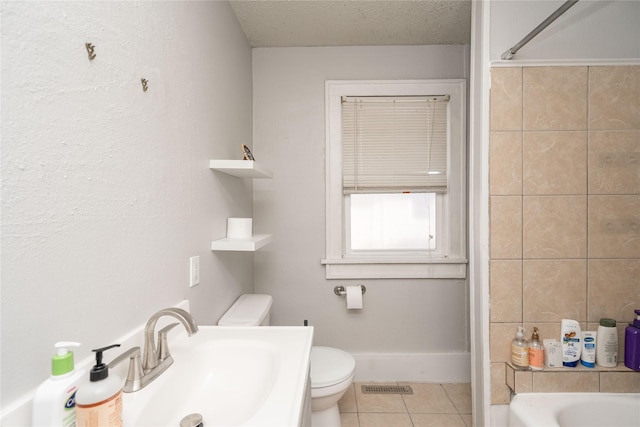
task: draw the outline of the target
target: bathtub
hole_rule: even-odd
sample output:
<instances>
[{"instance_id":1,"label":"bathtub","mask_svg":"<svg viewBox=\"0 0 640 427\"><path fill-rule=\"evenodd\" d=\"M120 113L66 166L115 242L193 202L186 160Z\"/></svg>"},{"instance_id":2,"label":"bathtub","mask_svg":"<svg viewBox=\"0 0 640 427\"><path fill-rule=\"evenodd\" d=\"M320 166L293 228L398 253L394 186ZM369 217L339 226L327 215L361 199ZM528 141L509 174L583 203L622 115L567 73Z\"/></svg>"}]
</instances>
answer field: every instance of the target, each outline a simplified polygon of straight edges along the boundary
<instances>
[{"instance_id":1,"label":"bathtub","mask_svg":"<svg viewBox=\"0 0 640 427\"><path fill-rule=\"evenodd\" d=\"M525 393L517 395L513 398L509 407L509 427L640 427L640 393Z\"/></svg>"}]
</instances>

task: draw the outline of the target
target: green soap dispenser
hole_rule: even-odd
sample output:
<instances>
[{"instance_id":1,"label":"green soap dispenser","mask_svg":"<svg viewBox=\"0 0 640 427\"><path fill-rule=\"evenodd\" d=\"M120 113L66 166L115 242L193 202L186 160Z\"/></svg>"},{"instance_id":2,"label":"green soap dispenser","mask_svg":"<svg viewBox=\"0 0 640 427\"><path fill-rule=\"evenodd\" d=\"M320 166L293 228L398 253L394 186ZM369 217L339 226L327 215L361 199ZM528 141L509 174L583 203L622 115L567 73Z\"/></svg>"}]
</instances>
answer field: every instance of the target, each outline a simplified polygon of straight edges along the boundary
<instances>
[{"instance_id":1,"label":"green soap dispenser","mask_svg":"<svg viewBox=\"0 0 640 427\"><path fill-rule=\"evenodd\" d=\"M32 424L35 427L71 427L76 425L76 418L75 397L78 383L82 380L83 372L75 370L73 353L67 348L81 346L76 342L57 342L54 347L56 351L51 361L51 376L38 387L33 401Z\"/></svg>"},{"instance_id":2,"label":"green soap dispenser","mask_svg":"<svg viewBox=\"0 0 640 427\"><path fill-rule=\"evenodd\" d=\"M105 347L92 350L96 355L96 363L90 371L90 381L80 385L76 396L76 415L78 427L122 427L122 391L123 381L115 375L110 375L108 366L102 362L103 352L109 349L120 346L119 343Z\"/></svg>"}]
</instances>

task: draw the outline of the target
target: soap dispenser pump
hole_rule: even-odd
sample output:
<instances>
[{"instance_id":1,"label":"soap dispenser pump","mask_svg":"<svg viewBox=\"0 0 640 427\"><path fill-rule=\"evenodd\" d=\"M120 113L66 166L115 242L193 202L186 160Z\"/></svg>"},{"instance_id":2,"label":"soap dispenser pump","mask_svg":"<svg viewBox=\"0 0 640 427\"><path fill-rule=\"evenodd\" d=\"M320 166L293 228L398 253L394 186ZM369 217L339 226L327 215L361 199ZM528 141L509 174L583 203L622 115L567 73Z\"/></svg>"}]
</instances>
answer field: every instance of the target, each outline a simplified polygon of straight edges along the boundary
<instances>
[{"instance_id":1,"label":"soap dispenser pump","mask_svg":"<svg viewBox=\"0 0 640 427\"><path fill-rule=\"evenodd\" d=\"M96 355L96 363L92 368L90 372L90 382L80 385L76 396L77 422L77 427L122 427L122 391L123 381L115 375L109 375L109 369L107 365L103 363L103 352L109 349L120 346L120 343L92 350Z\"/></svg>"},{"instance_id":2,"label":"soap dispenser pump","mask_svg":"<svg viewBox=\"0 0 640 427\"><path fill-rule=\"evenodd\" d=\"M512 341L511 350L511 361L515 368L522 370L529 370L529 345L524 336L524 331L522 326L518 326L518 330L516 336Z\"/></svg>"},{"instance_id":3,"label":"soap dispenser pump","mask_svg":"<svg viewBox=\"0 0 640 427\"><path fill-rule=\"evenodd\" d=\"M634 310L635 318L625 329L625 355L624 360L625 366L635 371L640 371L640 309Z\"/></svg>"},{"instance_id":4,"label":"soap dispenser pump","mask_svg":"<svg viewBox=\"0 0 640 427\"><path fill-rule=\"evenodd\" d=\"M77 386L81 379L83 373L75 370L73 352L68 349L72 347L78 347L81 343L73 342L57 342L54 346L56 350L51 360L51 376L38 387L33 401L32 426L63 427L76 426L76 417L75 398Z\"/></svg>"},{"instance_id":5,"label":"soap dispenser pump","mask_svg":"<svg viewBox=\"0 0 640 427\"><path fill-rule=\"evenodd\" d=\"M539 338L539 331L537 327L534 326L531 340L529 343L529 365L532 370L543 370L544 366L544 347L542 343Z\"/></svg>"}]
</instances>

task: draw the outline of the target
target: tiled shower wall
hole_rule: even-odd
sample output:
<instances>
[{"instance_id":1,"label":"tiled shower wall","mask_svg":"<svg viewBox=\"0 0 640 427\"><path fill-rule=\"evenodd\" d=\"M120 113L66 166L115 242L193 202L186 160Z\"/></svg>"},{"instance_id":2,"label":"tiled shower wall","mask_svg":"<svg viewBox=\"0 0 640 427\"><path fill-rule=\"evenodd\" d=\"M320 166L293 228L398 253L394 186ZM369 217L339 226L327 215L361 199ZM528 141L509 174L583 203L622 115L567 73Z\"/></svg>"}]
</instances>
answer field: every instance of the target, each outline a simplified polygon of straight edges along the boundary
<instances>
[{"instance_id":1,"label":"tiled shower wall","mask_svg":"<svg viewBox=\"0 0 640 427\"><path fill-rule=\"evenodd\" d=\"M622 359L624 329L640 304L640 66L554 66L493 68L491 72L490 199L490 339L492 404L509 402L509 392L505 384L505 363L510 359L510 344L518 325L523 325L529 339L534 325L538 327L542 338L559 338L561 318L577 319L585 330L595 330L601 317L617 319ZM556 379L545 371L538 379L565 382L569 374L572 391L593 391L593 374L582 382L581 375L598 373L578 369L574 372L562 372ZM640 374L622 370L621 382L628 383L623 390L640 391ZM564 391L561 383L547 391Z\"/></svg>"}]
</instances>

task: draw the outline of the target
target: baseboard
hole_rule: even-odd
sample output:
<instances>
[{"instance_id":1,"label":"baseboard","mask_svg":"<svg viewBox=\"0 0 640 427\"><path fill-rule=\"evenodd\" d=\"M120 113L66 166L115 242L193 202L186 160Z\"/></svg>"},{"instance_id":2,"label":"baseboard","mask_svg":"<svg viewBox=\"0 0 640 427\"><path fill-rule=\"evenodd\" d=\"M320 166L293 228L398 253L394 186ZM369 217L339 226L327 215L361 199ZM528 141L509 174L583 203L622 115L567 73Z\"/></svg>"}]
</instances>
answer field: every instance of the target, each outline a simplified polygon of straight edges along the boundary
<instances>
[{"instance_id":1,"label":"baseboard","mask_svg":"<svg viewBox=\"0 0 640 427\"><path fill-rule=\"evenodd\" d=\"M354 381L359 382L365 382L369 381L384 382L404 381L410 382L447 383L471 383L471 362L470 353L362 353L353 355L356 360L356 369Z\"/></svg>"}]
</instances>

